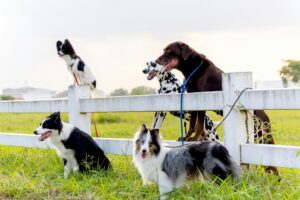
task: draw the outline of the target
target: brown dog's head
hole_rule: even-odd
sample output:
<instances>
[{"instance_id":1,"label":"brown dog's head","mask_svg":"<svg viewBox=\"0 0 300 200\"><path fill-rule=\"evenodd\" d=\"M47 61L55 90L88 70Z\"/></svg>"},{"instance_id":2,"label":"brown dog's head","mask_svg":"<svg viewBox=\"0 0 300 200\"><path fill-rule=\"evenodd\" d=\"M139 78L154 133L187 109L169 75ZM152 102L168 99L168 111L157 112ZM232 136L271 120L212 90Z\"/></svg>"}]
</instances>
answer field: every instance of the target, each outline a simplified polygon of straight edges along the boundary
<instances>
[{"instance_id":1,"label":"brown dog's head","mask_svg":"<svg viewBox=\"0 0 300 200\"><path fill-rule=\"evenodd\" d=\"M164 50L163 54L156 60L157 63L165 66L165 70L168 71L169 71L175 68L178 68L182 62L186 61L189 57L193 54L194 50L186 44L182 42L175 42L170 44L164 49Z\"/></svg>"}]
</instances>

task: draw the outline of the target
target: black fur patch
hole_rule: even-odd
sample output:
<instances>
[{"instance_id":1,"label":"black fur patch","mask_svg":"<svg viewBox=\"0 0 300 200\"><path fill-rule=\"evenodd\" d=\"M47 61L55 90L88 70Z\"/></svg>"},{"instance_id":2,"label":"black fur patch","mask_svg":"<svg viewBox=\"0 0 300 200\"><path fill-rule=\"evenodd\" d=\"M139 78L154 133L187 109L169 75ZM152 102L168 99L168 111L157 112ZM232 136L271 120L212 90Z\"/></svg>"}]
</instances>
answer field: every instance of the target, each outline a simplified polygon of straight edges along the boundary
<instances>
[{"instance_id":1,"label":"black fur patch","mask_svg":"<svg viewBox=\"0 0 300 200\"><path fill-rule=\"evenodd\" d=\"M210 142L209 141L205 141L200 144L202 145L199 145L199 143L192 144L187 147L189 153L193 159L193 162L194 166L199 167L197 168L202 168L204 158L206 157L206 154L208 150Z\"/></svg>"},{"instance_id":2,"label":"black fur patch","mask_svg":"<svg viewBox=\"0 0 300 200\"><path fill-rule=\"evenodd\" d=\"M42 125L42 128L47 129L53 129L58 130L59 134L61 132L62 128L62 124L60 116L60 113L58 112L56 112L47 117L48 119L45 120Z\"/></svg>"},{"instance_id":3,"label":"black fur patch","mask_svg":"<svg viewBox=\"0 0 300 200\"><path fill-rule=\"evenodd\" d=\"M78 165L79 163L79 169L81 172L85 171L89 169L94 169L101 168L106 170L111 167L110 161L108 159L105 155L103 151L92 138L92 137L79 129L75 127L70 134L69 138L67 140L63 141L62 142L66 149L70 149L74 150L75 154L75 160L76 158Z\"/></svg>"},{"instance_id":4,"label":"black fur patch","mask_svg":"<svg viewBox=\"0 0 300 200\"><path fill-rule=\"evenodd\" d=\"M96 80L92 82L93 87L96 88Z\"/></svg>"},{"instance_id":5,"label":"black fur patch","mask_svg":"<svg viewBox=\"0 0 300 200\"><path fill-rule=\"evenodd\" d=\"M229 159L230 156L229 155L228 151L224 146L220 144L217 144L212 147L211 152L212 157L219 159L220 161L226 165L229 165L231 163Z\"/></svg>"},{"instance_id":6,"label":"black fur patch","mask_svg":"<svg viewBox=\"0 0 300 200\"><path fill-rule=\"evenodd\" d=\"M64 167L67 163L67 159L63 158Z\"/></svg>"},{"instance_id":7,"label":"black fur patch","mask_svg":"<svg viewBox=\"0 0 300 200\"><path fill-rule=\"evenodd\" d=\"M78 62L77 68L79 72L80 71L84 72L85 63L81 60Z\"/></svg>"},{"instance_id":8,"label":"black fur patch","mask_svg":"<svg viewBox=\"0 0 300 200\"><path fill-rule=\"evenodd\" d=\"M160 147L159 140L158 136L159 138L159 130L157 129L148 130L150 131L150 132L152 144L153 145L155 146L154 154L157 156L159 153L161 148Z\"/></svg>"},{"instance_id":9,"label":"black fur patch","mask_svg":"<svg viewBox=\"0 0 300 200\"><path fill-rule=\"evenodd\" d=\"M225 180L227 178L228 174L227 172L223 170L220 166L219 167L217 163L216 165L213 169L212 173L216 176L223 180Z\"/></svg>"},{"instance_id":10,"label":"black fur patch","mask_svg":"<svg viewBox=\"0 0 300 200\"><path fill-rule=\"evenodd\" d=\"M150 63L152 67L156 67L157 64L154 62L152 62Z\"/></svg>"}]
</instances>

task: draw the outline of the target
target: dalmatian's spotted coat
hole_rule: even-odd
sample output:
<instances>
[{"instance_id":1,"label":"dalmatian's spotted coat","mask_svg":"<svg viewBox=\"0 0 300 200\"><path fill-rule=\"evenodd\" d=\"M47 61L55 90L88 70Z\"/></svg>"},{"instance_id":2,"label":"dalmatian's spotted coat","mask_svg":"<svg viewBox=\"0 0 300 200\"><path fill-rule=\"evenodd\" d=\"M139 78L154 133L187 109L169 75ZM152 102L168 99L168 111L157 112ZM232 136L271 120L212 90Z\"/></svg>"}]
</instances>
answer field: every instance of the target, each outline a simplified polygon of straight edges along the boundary
<instances>
[{"instance_id":1,"label":"dalmatian's spotted coat","mask_svg":"<svg viewBox=\"0 0 300 200\"><path fill-rule=\"evenodd\" d=\"M164 66L156 63L157 62L151 61L146 63L146 67L143 71L144 74L148 74L147 79L151 80L156 76L159 82L160 86L158 93L161 94L180 93L181 91L181 82L176 78L174 74L170 72L166 72ZM204 123L204 127L203 125L205 135L202 135L198 140L218 141L219 139L217 132L213 130L215 126L212 120L207 116L205 116ZM167 113L163 111L159 111L161 112L156 112L153 120L151 128L156 129L160 129ZM183 111L183 116L184 120L189 121L190 121L191 113L187 112L188 111ZM171 111L170 113L176 117L180 117L180 112L178 111ZM190 129L195 130L195 125L190 125ZM185 140L189 141L189 138L191 138L191 135L185 137ZM181 139L180 137L179 140Z\"/></svg>"}]
</instances>

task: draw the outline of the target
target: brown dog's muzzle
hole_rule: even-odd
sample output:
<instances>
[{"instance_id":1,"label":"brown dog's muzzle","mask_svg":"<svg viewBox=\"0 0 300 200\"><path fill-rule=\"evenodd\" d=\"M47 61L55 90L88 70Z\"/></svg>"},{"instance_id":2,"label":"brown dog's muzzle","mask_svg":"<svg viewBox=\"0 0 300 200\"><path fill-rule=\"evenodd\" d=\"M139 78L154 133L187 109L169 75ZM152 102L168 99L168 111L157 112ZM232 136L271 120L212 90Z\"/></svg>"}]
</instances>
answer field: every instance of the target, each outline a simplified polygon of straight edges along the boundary
<instances>
[{"instance_id":1,"label":"brown dog's muzzle","mask_svg":"<svg viewBox=\"0 0 300 200\"><path fill-rule=\"evenodd\" d=\"M178 66L179 62L180 61L176 58L172 58L168 59L163 58L163 55L159 57L156 61L156 63L161 64L159 65L164 65L165 67L165 71L169 72L170 71Z\"/></svg>"}]
</instances>

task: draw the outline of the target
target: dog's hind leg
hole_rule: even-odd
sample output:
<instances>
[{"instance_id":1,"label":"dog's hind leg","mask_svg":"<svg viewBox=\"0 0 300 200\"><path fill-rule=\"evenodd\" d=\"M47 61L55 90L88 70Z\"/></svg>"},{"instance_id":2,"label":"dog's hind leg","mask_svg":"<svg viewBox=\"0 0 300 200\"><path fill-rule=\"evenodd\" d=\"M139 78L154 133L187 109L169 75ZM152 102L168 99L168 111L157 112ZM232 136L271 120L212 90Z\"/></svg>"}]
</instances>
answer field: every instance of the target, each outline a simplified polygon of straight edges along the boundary
<instances>
[{"instance_id":1,"label":"dog's hind leg","mask_svg":"<svg viewBox=\"0 0 300 200\"><path fill-rule=\"evenodd\" d=\"M153 129L160 129L162 125L164 120L167 113L162 111L158 112L156 112L151 126Z\"/></svg>"},{"instance_id":2,"label":"dog's hind leg","mask_svg":"<svg viewBox=\"0 0 300 200\"><path fill-rule=\"evenodd\" d=\"M196 128L195 136L188 138L187 141L195 141L200 140L200 141L204 140L205 136L204 129L204 123L205 111L200 111L196 112L196 117L192 116L191 117L191 121L193 117L194 119L195 117L195 125L196 123L195 130ZM191 128L191 123L190 126Z\"/></svg>"}]
</instances>

